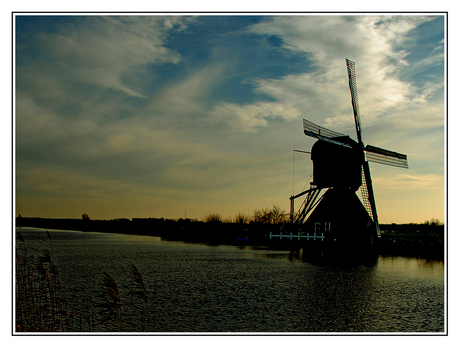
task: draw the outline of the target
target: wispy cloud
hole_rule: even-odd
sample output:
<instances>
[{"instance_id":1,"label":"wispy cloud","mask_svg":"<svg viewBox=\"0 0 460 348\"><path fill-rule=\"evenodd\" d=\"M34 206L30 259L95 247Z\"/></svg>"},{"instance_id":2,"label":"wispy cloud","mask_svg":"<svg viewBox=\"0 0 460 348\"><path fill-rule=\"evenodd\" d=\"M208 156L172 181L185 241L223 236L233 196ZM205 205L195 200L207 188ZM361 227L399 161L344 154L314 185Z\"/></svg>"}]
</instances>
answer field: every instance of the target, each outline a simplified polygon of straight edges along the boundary
<instances>
[{"instance_id":1,"label":"wispy cloud","mask_svg":"<svg viewBox=\"0 0 460 348\"><path fill-rule=\"evenodd\" d=\"M228 124L244 131L251 132L256 132L259 128L269 126L269 121L277 118L289 121L298 118L301 113L297 110L284 104L273 102L257 102L257 103L245 105L240 105L233 103L220 103L211 110L209 114L213 120Z\"/></svg>"},{"instance_id":2,"label":"wispy cloud","mask_svg":"<svg viewBox=\"0 0 460 348\"><path fill-rule=\"evenodd\" d=\"M367 16L347 17L335 16L331 17L316 16L306 19L302 17L274 17L268 21L251 26L251 31L263 35L277 35L283 39L284 48L306 52L314 69L310 74L287 76L281 79L259 81L258 90L297 108L312 114L314 120L328 118L328 125L335 124L334 118L343 119L343 115L349 115L350 103L344 57L357 61L357 76L360 106L366 116L363 120L364 124L375 122L379 115L391 108L402 108L416 100L423 100L426 94L421 94L411 82L401 80L398 75L408 64L403 58L408 54L400 48L409 32L419 24L431 19L423 17L411 17ZM317 116L316 110L328 107Z\"/></svg>"},{"instance_id":3,"label":"wispy cloud","mask_svg":"<svg viewBox=\"0 0 460 348\"><path fill-rule=\"evenodd\" d=\"M152 96L149 106L153 113L157 113L160 115L170 115L174 118L190 115L196 116L200 114L202 115L207 111L206 98L213 87L213 85L222 73L224 68L219 64L210 64L203 68L191 71L178 81L167 86L161 91Z\"/></svg>"},{"instance_id":4,"label":"wispy cloud","mask_svg":"<svg viewBox=\"0 0 460 348\"><path fill-rule=\"evenodd\" d=\"M55 74L68 79L88 83L122 92L132 97L144 97L146 93L143 89L144 75L148 64L178 63L181 59L180 54L164 46L164 42L169 32L175 30L184 30L188 22L194 20L188 17L159 17L153 16L141 17L115 17L109 16L103 17L96 16L92 17L85 17L80 21L62 25L57 33L40 33L36 37L41 43L52 61Z\"/></svg>"},{"instance_id":5,"label":"wispy cloud","mask_svg":"<svg viewBox=\"0 0 460 348\"><path fill-rule=\"evenodd\" d=\"M431 174L425 175L397 174L391 176L383 177L379 177L376 182L383 185L388 188L396 188L400 190L411 190L415 188L418 189L430 189L442 187L444 183L444 177L441 175L435 175Z\"/></svg>"}]
</instances>

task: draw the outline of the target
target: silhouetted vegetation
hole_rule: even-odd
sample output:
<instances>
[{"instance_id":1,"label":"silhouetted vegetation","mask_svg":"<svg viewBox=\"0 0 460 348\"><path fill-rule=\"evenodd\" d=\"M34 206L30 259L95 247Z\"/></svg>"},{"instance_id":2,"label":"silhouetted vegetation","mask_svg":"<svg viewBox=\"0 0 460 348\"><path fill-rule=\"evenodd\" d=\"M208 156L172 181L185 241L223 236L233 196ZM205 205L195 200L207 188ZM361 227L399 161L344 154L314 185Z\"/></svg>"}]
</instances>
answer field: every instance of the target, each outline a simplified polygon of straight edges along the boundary
<instances>
[{"instance_id":1,"label":"silhouetted vegetation","mask_svg":"<svg viewBox=\"0 0 460 348\"><path fill-rule=\"evenodd\" d=\"M269 240L269 233L278 231L281 226L288 223L288 214L278 206L275 205L271 208L255 209L252 215L238 214L232 218L224 218L220 213L211 213L205 216L203 220L181 219L176 220L160 218L135 218L131 219L123 218L111 220L92 220L88 218L76 219L50 219L17 217L16 226L69 230L103 232L157 236L167 240L212 244L221 244L274 245L291 248L297 242L289 241ZM382 235L376 242L375 249L382 254L397 254L415 256L431 255L437 258L442 258L444 254L444 226L438 219L432 219L419 224L380 224Z\"/></svg>"},{"instance_id":2,"label":"silhouetted vegetation","mask_svg":"<svg viewBox=\"0 0 460 348\"><path fill-rule=\"evenodd\" d=\"M223 221L221 215L217 213L212 213L207 215L206 215L204 219L204 222L209 223L218 223Z\"/></svg>"},{"instance_id":3,"label":"silhouetted vegetation","mask_svg":"<svg viewBox=\"0 0 460 348\"><path fill-rule=\"evenodd\" d=\"M253 214L253 223L274 224L281 224L289 222L288 218L289 218L288 214L278 206L274 205L271 209L267 208L263 208L260 210L255 210Z\"/></svg>"},{"instance_id":4,"label":"silhouetted vegetation","mask_svg":"<svg viewBox=\"0 0 460 348\"><path fill-rule=\"evenodd\" d=\"M444 258L444 225L438 219L433 219L420 224L411 223L409 224L381 224L381 237L378 241L377 246L380 254L411 256L440 259Z\"/></svg>"}]
</instances>

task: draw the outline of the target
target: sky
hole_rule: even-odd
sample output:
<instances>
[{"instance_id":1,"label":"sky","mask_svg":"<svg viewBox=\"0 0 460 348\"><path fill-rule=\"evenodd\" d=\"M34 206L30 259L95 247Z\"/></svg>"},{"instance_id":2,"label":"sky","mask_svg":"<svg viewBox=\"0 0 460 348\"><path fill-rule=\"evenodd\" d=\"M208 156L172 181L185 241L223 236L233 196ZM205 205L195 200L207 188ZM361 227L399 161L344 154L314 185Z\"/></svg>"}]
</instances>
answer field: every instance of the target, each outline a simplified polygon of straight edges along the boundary
<instances>
[{"instance_id":1,"label":"sky","mask_svg":"<svg viewBox=\"0 0 460 348\"><path fill-rule=\"evenodd\" d=\"M290 196L308 188L312 167L310 156L293 150L309 151L316 140L303 134L303 118L356 139L345 58L355 62L363 142L408 155L409 170L371 163L371 173L380 223L419 223L433 218L445 221L445 17L441 14L394 14L196 15L60 15L16 14L14 40L14 133L15 215L60 218L80 218L84 212L94 219L137 218L183 218L202 219L209 213L220 213L225 219L276 205L288 212Z\"/></svg>"}]
</instances>

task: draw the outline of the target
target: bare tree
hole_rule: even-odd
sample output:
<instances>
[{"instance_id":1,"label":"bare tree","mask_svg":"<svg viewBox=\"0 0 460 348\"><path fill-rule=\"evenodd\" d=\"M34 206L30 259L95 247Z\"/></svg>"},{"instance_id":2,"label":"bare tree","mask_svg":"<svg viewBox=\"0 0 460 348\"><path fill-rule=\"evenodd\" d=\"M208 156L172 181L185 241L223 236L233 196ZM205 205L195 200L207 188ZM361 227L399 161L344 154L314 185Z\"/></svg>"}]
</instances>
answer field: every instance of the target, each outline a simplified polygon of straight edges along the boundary
<instances>
[{"instance_id":1,"label":"bare tree","mask_svg":"<svg viewBox=\"0 0 460 348\"><path fill-rule=\"evenodd\" d=\"M259 210L254 210L253 217L253 221L257 223L272 224L277 224L282 223L287 221L288 214L277 205L273 205L272 209L267 208L263 208Z\"/></svg>"}]
</instances>

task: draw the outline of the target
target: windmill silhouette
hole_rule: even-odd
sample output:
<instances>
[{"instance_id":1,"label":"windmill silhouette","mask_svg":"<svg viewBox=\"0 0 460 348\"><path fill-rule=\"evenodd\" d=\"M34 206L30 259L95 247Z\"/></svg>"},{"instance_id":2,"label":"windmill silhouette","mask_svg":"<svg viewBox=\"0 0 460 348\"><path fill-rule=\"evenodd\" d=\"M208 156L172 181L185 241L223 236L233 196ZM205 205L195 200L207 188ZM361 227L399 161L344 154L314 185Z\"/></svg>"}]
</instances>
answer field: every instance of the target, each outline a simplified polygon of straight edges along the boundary
<instances>
[{"instance_id":1,"label":"windmill silhouette","mask_svg":"<svg viewBox=\"0 0 460 348\"><path fill-rule=\"evenodd\" d=\"M291 203L291 210L290 214L291 222L300 230L314 233L315 237L320 236L321 240L362 240L371 242L375 237L380 236L380 230L369 165L368 161L403 168L409 168L406 155L369 145L365 146L363 142L355 74L355 63L346 58L350 90L356 130L357 142L344 134L322 127L304 119L303 123L305 135L318 139L311 148L311 157L313 164L313 180L310 184L310 189L290 197ZM294 200L302 196L306 196L298 211L294 214ZM357 197L356 192L361 187L362 201Z\"/></svg>"}]
</instances>

